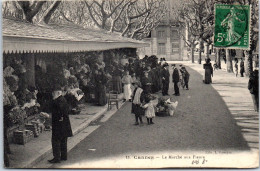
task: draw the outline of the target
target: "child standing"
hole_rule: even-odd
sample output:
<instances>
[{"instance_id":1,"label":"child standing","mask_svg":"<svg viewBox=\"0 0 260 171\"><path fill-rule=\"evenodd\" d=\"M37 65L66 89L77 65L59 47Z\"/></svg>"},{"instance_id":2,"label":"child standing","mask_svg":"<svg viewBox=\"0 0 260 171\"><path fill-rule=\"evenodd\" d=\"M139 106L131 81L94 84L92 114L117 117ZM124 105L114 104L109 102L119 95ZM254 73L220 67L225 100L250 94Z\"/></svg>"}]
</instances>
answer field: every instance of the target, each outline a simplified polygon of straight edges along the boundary
<instances>
[{"instance_id":1,"label":"child standing","mask_svg":"<svg viewBox=\"0 0 260 171\"><path fill-rule=\"evenodd\" d=\"M141 87L140 82L137 82L133 85L135 85L135 88L133 92L132 105L132 111L131 111L134 115L135 113L135 121L136 119L135 125L139 125L138 119L139 121L140 119L140 123L141 125L143 124L142 117L144 114L144 110L141 106L142 102L144 98L144 96L143 89L139 88Z\"/></svg>"},{"instance_id":2,"label":"child standing","mask_svg":"<svg viewBox=\"0 0 260 171\"><path fill-rule=\"evenodd\" d=\"M145 117L146 115L148 125L153 124L154 124L152 120L153 117L154 119L155 115L155 105L152 101L152 97L150 96L148 96L145 101L146 101L146 104L142 106L144 107L142 108L145 108Z\"/></svg>"}]
</instances>

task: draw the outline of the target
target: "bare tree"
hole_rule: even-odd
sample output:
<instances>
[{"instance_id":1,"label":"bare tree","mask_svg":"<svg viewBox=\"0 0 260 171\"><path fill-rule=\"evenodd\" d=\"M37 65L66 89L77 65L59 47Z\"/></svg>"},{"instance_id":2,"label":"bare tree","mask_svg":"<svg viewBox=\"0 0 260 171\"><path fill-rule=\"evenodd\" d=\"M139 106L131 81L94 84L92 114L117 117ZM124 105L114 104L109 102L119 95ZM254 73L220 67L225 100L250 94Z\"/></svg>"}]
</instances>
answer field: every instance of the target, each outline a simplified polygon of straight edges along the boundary
<instances>
[{"instance_id":1,"label":"bare tree","mask_svg":"<svg viewBox=\"0 0 260 171\"><path fill-rule=\"evenodd\" d=\"M4 16L11 11L12 15L17 18L21 18L31 23L37 21L36 16L39 16L39 13L42 13L44 5L46 6L46 5L50 3L46 1L12 1L4 3L4 10L2 13ZM47 9L42 16L43 17L39 20L44 23L48 24L52 15L57 8L61 2L62 1L54 1L51 5L47 6Z\"/></svg>"},{"instance_id":2,"label":"bare tree","mask_svg":"<svg viewBox=\"0 0 260 171\"><path fill-rule=\"evenodd\" d=\"M111 0L106 1L104 0L99 1L95 0L90 1L84 1L85 4L88 10L89 15L97 27L102 28L100 29L105 29L111 32L121 32L121 35L124 36L133 38L137 39L141 39L149 34L152 29L157 26L161 19L165 13L165 1L157 0L121 0L117 1Z\"/></svg>"},{"instance_id":3,"label":"bare tree","mask_svg":"<svg viewBox=\"0 0 260 171\"><path fill-rule=\"evenodd\" d=\"M246 67L245 68L245 72L246 76L249 76L253 71L253 51L257 50L256 49L257 42L259 41L258 36L259 38L259 28L258 30L259 20L258 1L250 0L246 0L248 1L243 3L250 5L251 5L252 9L251 13L253 14L251 17L251 31L250 29L251 35L251 40L250 49L246 51L245 52L245 63Z\"/></svg>"},{"instance_id":4,"label":"bare tree","mask_svg":"<svg viewBox=\"0 0 260 171\"><path fill-rule=\"evenodd\" d=\"M52 15L54 12L58 7L61 2L62 1L54 1L51 5L44 13L42 17L39 22L39 23L43 23L48 24Z\"/></svg>"},{"instance_id":5,"label":"bare tree","mask_svg":"<svg viewBox=\"0 0 260 171\"><path fill-rule=\"evenodd\" d=\"M28 1L17 1L17 2L22 10L23 11L23 15L25 20L32 23L33 21L33 19L37 13L41 10L42 6L47 2L45 1L32 1L34 2Z\"/></svg>"},{"instance_id":6,"label":"bare tree","mask_svg":"<svg viewBox=\"0 0 260 171\"><path fill-rule=\"evenodd\" d=\"M4 17L11 16L16 18L23 19L23 12L18 3L16 2L18 1L4 1L2 4L2 16Z\"/></svg>"},{"instance_id":7,"label":"bare tree","mask_svg":"<svg viewBox=\"0 0 260 171\"><path fill-rule=\"evenodd\" d=\"M54 13L52 18L53 22L62 24L71 23L81 25L84 27L87 26L93 26L92 21L92 20L89 16L88 11L86 8L85 4L81 1L62 1L56 11Z\"/></svg>"},{"instance_id":8,"label":"bare tree","mask_svg":"<svg viewBox=\"0 0 260 171\"><path fill-rule=\"evenodd\" d=\"M214 14L213 16L214 6L214 1L212 0L207 0L209 1L203 0L193 0L189 1L185 1L182 6L178 11L179 15L179 21L183 23L184 22L186 26L191 37L196 38L200 42L199 61L197 62L201 63L201 58L202 46L205 41L206 43L206 57L209 58L209 45L212 44L212 38L214 29L213 28L214 24L213 22Z\"/></svg>"},{"instance_id":9,"label":"bare tree","mask_svg":"<svg viewBox=\"0 0 260 171\"><path fill-rule=\"evenodd\" d=\"M190 53L191 58L192 62L193 64L194 62L194 54L196 46L200 43L198 42L196 37L191 34L189 34L191 32L190 29L189 24L182 21L178 20L179 25L178 23L180 30L179 28L178 33L183 40L184 40L185 44L189 47L191 52ZM188 35L183 34L183 30L187 30L187 32L188 30Z\"/></svg>"},{"instance_id":10,"label":"bare tree","mask_svg":"<svg viewBox=\"0 0 260 171\"><path fill-rule=\"evenodd\" d=\"M126 35L129 37L137 39L141 39L147 36L153 28L154 28L158 25L165 15L167 11L166 6L166 1L152 0L149 0L145 1L138 1L134 4L128 7L126 11L126 15L125 19L126 25L123 32L122 31L122 35Z\"/></svg>"},{"instance_id":11,"label":"bare tree","mask_svg":"<svg viewBox=\"0 0 260 171\"><path fill-rule=\"evenodd\" d=\"M129 1L125 0L114 1L110 0L104 0L98 1L96 0L88 1L89 0L85 1L84 2L89 12L89 14L96 26L102 29L105 29L113 31L113 26L114 28L115 23L118 19L122 12L129 3ZM107 22L110 19L113 18L112 21L112 29ZM117 10L118 11L117 16L113 17L112 16L116 14Z\"/></svg>"}]
</instances>

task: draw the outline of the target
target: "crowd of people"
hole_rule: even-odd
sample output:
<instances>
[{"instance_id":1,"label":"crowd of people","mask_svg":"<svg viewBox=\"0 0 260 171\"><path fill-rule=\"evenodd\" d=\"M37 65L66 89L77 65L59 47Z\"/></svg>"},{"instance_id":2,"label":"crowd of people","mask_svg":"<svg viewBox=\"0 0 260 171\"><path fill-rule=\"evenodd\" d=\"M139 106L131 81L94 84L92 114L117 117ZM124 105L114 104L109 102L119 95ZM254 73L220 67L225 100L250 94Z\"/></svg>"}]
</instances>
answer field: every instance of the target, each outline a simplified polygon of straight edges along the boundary
<instances>
[{"instance_id":1,"label":"crowd of people","mask_svg":"<svg viewBox=\"0 0 260 171\"><path fill-rule=\"evenodd\" d=\"M135 125L143 124L142 116L146 116L148 125L155 123L151 119L155 117L155 107L153 102L156 98L153 94L161 92L163 96L168 96L169 87L170 81L170 76L169 65L164 57L159 60L155 55L149 56L151 57L146 56L142 59L134 58L136 59L129 58L128 62L124 66L117 62L113 63L113 66L110 73L112 76L111 82L113 91L119 92L124 94L124 101L132 102L132 113L135 114L135 118L136 120ZM188 83L190 75L184 66L180 65L179 68L174 64L170 65L173 67L172 81L174 85L175 96L180 96L180 92L179 90L180 82L183 88L189 89Z\"/></svg>"},{"instance_id":2,"label":"crowd of people","mask_svg":"<svg viewBox=\"0 0 260 171\"><path fill-rule=\"evenodd\" d=\"M98 61L92 66L86 66L86 74L93 68L88 81L86 79L87 85L95 84L94 90L95 104L104 106L107 102L107 90L124 94L124 101L128 101L132 102L132 108L131 112L135 115L136 120L135 125L143 124L142 116L146 116L148 125L154 124L153 119L155 116L155 108L156 104L153 102L156 98L153 94L162 90L162 95L167 97L168 93L170 80L169 65L164 58L159 59L155 56L146 57L142 59L134 58L128 58L127 62L123 63L118 60L114 60L109 64L106 65L103 61ZM54 116L52 122L53 127L52 134L52 145L54 158L48 161L52 163L57 163L63 160L67 160L66 146L68 137L72 136L70 123L68 115L70 112L70 107L71 99L66 98L66 94L64 97L64 91L68 89L67 87L58 86L58 83L52 93L52 101L51 112ZM183 89L184 85L188 91L189 74L184 66L180 65L180 69L177 69L176 65L171 65L174 69L172 80L175 86L175 96L180 96L178 83L182 79L184 80ZM74 79L72 89L81 88L86 95L90 88L86 88L82 87L84 80L80 81L78 85L73 85L77 83ZM67 73L69 79L71 72L65 68L62 73ZM59 125L63 123L65 126L61 135L61 130ZM79 75L75 78L81 78Z\"/></svg>"},{"instance_id":3,"label":"crowd of people","mask_svg":"<svg viewBox=\"0 0 260 171\"><path fill-rule=\"evenodd\" d=\"M170 75L174 87L174 96L180 96L180 86L184 89L189 90L189 82L190 74L183 65L179 65L173 64L170 66L164 58L159 59L154 55L150 56L146 56L142 59L129 57L122 60L118 58L112 58L109 62L105 63L103 58L98 58L91 62L87 62L84 57L76 57L71 61L59 62L56 68L44 66L43 62L36 62L35 71L37 75L34 88L26 84L24 73L26 72L24 65L20 59L13 60L10 64L4 68L4 87L5 91L4 98L5 118L5 143L8 143L7 136L6 129L10 126L6 123L16 123L20 119L13 116L19 116L21 112L25 109L33 114L39 110L52 113L52 145L54 158L48 162L56 163L67 159L67 138L73 135L72 133L68 114L74 113L81 99L102 106L107 105L107 95L108 91L123 93L124 97L124 101L128 101L132 103L131 113L135 114L135 125L143 124L142 116L146 117L148 125L154 124L153 118L156 116L156 103L154 103L157 97L153 95L161 92L162 96L169 96ZM258 70L253 72L250 76L248 87L253 98L255 106L255 110L258 111ZM205 71L203 82L206 84L212 83L213 69L210 59L206 59L203 67ZM9 144L5 145L5 154L10 153ZM172 75L169 70L169 67L172 67ZM59 129L64 126L63 130ZM20 110L13 110L17 108Z\"/></svg>"}]
</instances>

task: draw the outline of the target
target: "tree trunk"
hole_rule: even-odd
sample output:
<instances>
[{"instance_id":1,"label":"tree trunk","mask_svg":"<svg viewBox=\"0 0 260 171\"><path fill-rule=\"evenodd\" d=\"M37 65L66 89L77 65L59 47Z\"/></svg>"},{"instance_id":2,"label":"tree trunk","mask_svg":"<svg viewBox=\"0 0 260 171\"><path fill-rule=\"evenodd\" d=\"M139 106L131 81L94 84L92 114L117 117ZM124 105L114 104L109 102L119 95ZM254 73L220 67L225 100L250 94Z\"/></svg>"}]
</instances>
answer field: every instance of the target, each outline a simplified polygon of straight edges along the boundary
<instances>
[{"instance_id":1,"label":"tree trunk","mask_svg":"<svg viewBox=\"0 0 260 171\"><path fill-rule=\"evenodd\" d=\"M208 60L209 56L209 44L207 42L206 47L206 52L205 56Z\"/></svg>"},{"instance_id":2,"label":"tree trunk","mask_svg":"<svg viewBox=\"0 0 260 171\"><path fill-rule=\"evenodd\" d=\"M202 54L200 53L202 53L203 41L200 41L199 54L198 63L201 64L201 63L202 57L201 59Z\"/></svg>"},{"instance_id":3,"label":"tree trunk","mask_svg":"<svg viewBox=\"0 0 260 171\"><path fill-rule=\"evenodd\" d=\"M57 1L53 2L53 3L46 11L43 15L43 16L40 21L39 23L44 22L46 24L48 24L51 17L54 12L58 7L61 2L62 1Z\"/></svg>"},{"instance_id":4,"label":"tree trunk","mask_svg":"<svg viewBox=\"0 0 260 171\"><path fill-rule=\"evenodd\" d=\"M33 9L31 8L30 7L29 1L17 1L23 12L23 19L24 19L29 22L32 23L33 21L34 16L39 12L46 1L39 1Z\"/></svg>"},{"instance_id":5,"label":"tree trunk","mask_svg":"<svg viewBox=\"0 0 260 171\"><path fill-rule=\"evenodd\" d=\"M202 53L200 49L199 52L198 64L201 64L201 54L202 56L201 52Z\"/></svg>"},{"instance_id":6,"label":"tree trunk","mask_svg":"<svg viewBox=\"0 0 260 171\"><path fill-rule=\"evenodd\" d=\"M194 63L194 46L192 46L191 49L191 55L192 63Z\"/></svg>"},{"instance_id":7,"label":"tree trunk","mask_svg":"<svg viewBox=\"0 0 260 171\"><path fill-rule=\"evenodd\" d=\"M221 68L221 60L220 53L219 49L216 49L215 52L216 58L216 62L219 68L220 70Z\"/></svg>"},{"instance_id":8,"label":"tree trunk","mask_svg":"<svg viewBox=\"0 0 260 171\"><path fill-rule=\"evenodd\" d=\"M229 49L226 49L226 53L227 67L227 72L232 73L233 71L232 57Z\"/></svg>"},{"instance_id":9,"label":"tree trunk","mask_svg":"<svg viewBox=\"0 0 260 171\"><path fill-rule=\"evenodd\" d=\"M253 61L252 57L253 59L252 52L250 49L249 51L245 51L245 59L244 63L245 69L245 75L248 76L253 72Z\"/></svg>"}]
</instances>

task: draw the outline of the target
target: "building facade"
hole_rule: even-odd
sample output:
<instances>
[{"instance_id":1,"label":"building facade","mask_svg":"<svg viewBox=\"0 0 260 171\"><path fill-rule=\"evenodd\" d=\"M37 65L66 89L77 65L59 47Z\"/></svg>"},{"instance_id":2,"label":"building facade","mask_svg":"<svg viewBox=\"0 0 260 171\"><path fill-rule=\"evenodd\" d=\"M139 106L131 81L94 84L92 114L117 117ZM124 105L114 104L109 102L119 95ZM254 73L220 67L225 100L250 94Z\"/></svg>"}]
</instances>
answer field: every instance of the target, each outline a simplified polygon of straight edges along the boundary
<instances>
[{"instance_id":1,"label":"building facade","mask_svg":"<svg viewBox=\"0 0 260 171\"><path fill-rule=\"evenodd\" d=\"M183 37L186 38L186 31L185 29L181 29L175 21L173 21L173 17L172 10L171 10L170 9L165 17L156 28L152 30L150 35L149 37L144 39L145 42L150 44L150 46L145 48L139 49L139 56L142 57L145 55L155 55L159 58L164 58L168 61L179 61L188 60L187 47L184 40L183 41ZM168 0L168 8L172 9L172 5L174 4L174 0Z\"/></svg>"}]
</instances>

